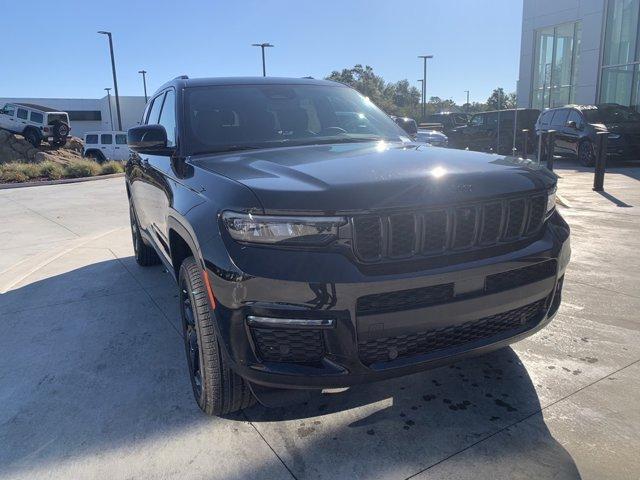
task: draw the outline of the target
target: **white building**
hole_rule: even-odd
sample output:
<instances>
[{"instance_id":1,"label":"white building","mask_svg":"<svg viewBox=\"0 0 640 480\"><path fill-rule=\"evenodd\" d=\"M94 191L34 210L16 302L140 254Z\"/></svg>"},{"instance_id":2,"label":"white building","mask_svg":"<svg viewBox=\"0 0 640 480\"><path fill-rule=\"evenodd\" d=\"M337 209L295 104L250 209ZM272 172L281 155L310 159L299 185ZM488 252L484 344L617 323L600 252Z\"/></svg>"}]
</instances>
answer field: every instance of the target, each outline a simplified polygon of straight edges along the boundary
<instances>
[{"instance_id":1,"label":"white building","mask_svg":"<svg viewBox=\"0 0 640 480\"><path fill-rule=\"evenodd\" d=\"M518 94L518 106L541 109L568 104L618 103L640 109L640 0L524 0Z\"/></svg>"},{"instance_id":2,"label":"white building","mask_svg":"<svg viewBox=\"0 0 640 480\"><path fill-rule=\"evenodd\" d=\"M0 107L9 102L36 104L68 113L71 125L71 134L81 138L85 132L99 130L118 130L118 123L115 97L111 94L111 115L110 113L108 96L98 99L73 99L51 98L0 98ZM140 122L145 105L144 96L120 96L119 100L121 113L122 127L124 131L136 125Z\"/></svg>"}]
</instances>

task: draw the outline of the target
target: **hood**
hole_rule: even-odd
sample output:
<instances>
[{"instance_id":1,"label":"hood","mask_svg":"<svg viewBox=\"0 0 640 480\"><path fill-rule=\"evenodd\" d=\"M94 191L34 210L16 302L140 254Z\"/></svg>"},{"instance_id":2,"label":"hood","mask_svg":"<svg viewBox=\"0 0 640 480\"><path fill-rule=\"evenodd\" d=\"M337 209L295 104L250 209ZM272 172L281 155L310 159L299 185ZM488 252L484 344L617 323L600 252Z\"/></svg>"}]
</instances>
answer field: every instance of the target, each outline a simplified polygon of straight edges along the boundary
<instances>
[{"instance_id":1,"label":"hood","mask_svg":"<svg viewBox=\"0 0 640 480\"><path fill-rule=\"evenodd\" d=\"M340 212L367 211L381 209L450 204L514 193L548 188L555 183L555 175L531 161L483 153L435 148L413 144L352 143L279 148L190 157L190 163L195 166L225 176L243 184L254 192L266 212L313 212L330 214Z\"/></svg>"}]
</instances>

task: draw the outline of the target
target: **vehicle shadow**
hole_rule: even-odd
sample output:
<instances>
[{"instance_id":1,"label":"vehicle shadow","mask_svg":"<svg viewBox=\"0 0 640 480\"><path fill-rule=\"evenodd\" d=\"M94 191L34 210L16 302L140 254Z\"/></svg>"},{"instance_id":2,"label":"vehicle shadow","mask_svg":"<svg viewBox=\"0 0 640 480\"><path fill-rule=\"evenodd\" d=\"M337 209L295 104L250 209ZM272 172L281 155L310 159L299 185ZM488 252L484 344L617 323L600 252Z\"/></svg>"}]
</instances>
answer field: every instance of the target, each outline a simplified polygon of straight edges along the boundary
<instances>
[{"instance_id":1,"label":"vehicle shadow","mask_svg":"<svg viewBox=\"0 0 640 480\"><path fill-rule=\"evenodd\" d=\"M181 338L169 319L178 312L170 279L162 280L161 268L137 270L130 258L99 262L36 281L2 294L0 304L0 393L0 475L33 477L34 472L54 472L71 462L85 465L87 477L101 476L90 471L96 461L109 470L114 462L148 462L151 469L168 451L175 460L171 472L188 471L184 458L222 457L240 469L234 476L211 469L206 478L274 478L274 463L252 461L242 446L248 442L267 442L298 478L344 476L339 472L360 472L353 476L378 477L384 472L404 478L463 450L465 466L493 464L498 472L535 472L536 478L581 478L572 458L552 436L539 412L540 404L532 381L515 352L511 348L417 375L357 387L340 394L318 394L305 405L269 410L259 405L224 419L212 419L200 413L192 397ZM154 289L142 290L145 276L156 277ZM124 264L139 281L123 281ZM53 299L45 304L33 302L37 298ZM247 420L261 433L257 436ZM115 471L127 470L121 464Z\"/></svg>"}]
</instances>

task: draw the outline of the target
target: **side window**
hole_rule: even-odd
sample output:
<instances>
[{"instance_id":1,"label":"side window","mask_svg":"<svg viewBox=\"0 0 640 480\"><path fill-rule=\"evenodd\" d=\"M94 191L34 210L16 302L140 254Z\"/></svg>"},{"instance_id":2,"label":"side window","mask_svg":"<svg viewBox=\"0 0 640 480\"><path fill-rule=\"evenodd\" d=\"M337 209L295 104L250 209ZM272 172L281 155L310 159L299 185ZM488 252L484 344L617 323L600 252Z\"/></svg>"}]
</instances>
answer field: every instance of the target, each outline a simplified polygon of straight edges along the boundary
<instances>
[{"instance_id":1,"label":"side window","mask_svg":"<svg viewBox=\"0 0 640 480\"><path fill-rule=\"evenodd\" d=\"M582 116L579 112L575 110L571 110L567 121L573 121L575 122L577 127L581 127L582 124L583 126L583 121Z\"/></svg>"},{"instance_id":2,"label":"side window","mask_svg":"<svg viewBox=\"0 0 640 480\"><path fill-rule=\"evenodd\" d=\"M157 124L158 122L160 112L162 107L163 99L166 94L162 93L154 99L152 100L152 104L148 115L145 121L146 124Z\"/></svg>"},{"instance_id":3,"label":"side window","mask_svg":"<svg viewBox=\"0 0 640 480\"><path fill-rule=\"evenodd\" d=\"M555 112L551 124L552 127L556 128L560 128L565 126L568 117L569 111L570 110L564 109L560 109Z\"/></svg>"},{"instance_id":4,"label":"side window","mask_svg":"<svg viewBox=\"0 0 640 480\"><path fill-rule=\"evenodd\" d=\"M18 107L17 113L17 117L24 120L27 120L28 116L28 114L27 110L19 108Z\"/></svg>"},{"instance_id":5,"label":"side window","mask_svg":"<svg viewBox=\"0 0 640 480\"><path fill-rule=\"evenodd\" d=\"M175 94L173 90L169 90L166 94L164 102L158 123L164 127L167 133L167 146L176 146L176 136L175 132L176 128L175 115Z\"/></svg>"},{"instance_id":6,"label":"side window","mask_svg":"<svg viewBox=\"0 0 640 480\"><path fill-rule=\"evenodd\" d=\"M118 145L126 145L127 143L127 135L125 134L116 134L115 139L115 143Z\"/></svg>"},{"instance_id":7,"label":"side window","mask_svg":"<svg viewBox=\"0 0 640 480\"><path fill-rule=\"evenodd\" d=\"M37 112L33 112L33 110L30 114L30 121L36 123L43 123L44 118L42 113Z\"/></svg>"},{"instance_id":8,"label":"side window","mask_svg":"<svg viewBox=\"0 0 640 480\"><path fill-rule=\"evenodd\" d=\"M547 111L543 113L541 117L540 122L541 127L547 127L549 126L551 122L551 118L553 117L554 111Z\"/></svg>"},{"instance_id":9,"label":"side window","mask_svg":"<svg viewBox=\"0 0 640 480\"><path fill-rule=\"evenodd\" d=\"M482 115L474 115L471 120L470 123L470 125L475 126L482 126L484 123L484 116Z\"/></svg>"},{"instance_id":10,"label":"side window","mask_svg":"<svg viewBox=\"0 0 640 480\"><path fill-rule=\"evenodd\" d=\"M486 114L486 120L485 122L487 127L497 127L498 123L498 114L499 113L496 112L492 113Z\"/></svg>"},{"instance_id":11,"label":"side window","mask_svg":"<svg viewBox=\"0 0 640 480\"><path fill-rule=\"evenodd\" d=\"M5 105L3 108L3 113L6 115L10 116L14 116L15 112L15 107L11 105Z\"/></svg>"},{"instance_id":12,"label":"side window","mask_svg":"<svg viewBox=\"0 0 640 480\"><path fill-rule=\"evenodd\" d=\"M98 142L98 135L96 134L89 134L91 135L87 135L86 138L85 143L88 144L97 144Z\"/></svg>"},{"instance_id":13,"label":"side window","mask_svg":"<svg viewBox=\"0 0 640 480\"><path fill-rule=\"evenodd\" d=\"M101 137L101 144L105 144L109 145L113 143L113 141L112 134L102 134Z\"/></svg>"}]
</instances>

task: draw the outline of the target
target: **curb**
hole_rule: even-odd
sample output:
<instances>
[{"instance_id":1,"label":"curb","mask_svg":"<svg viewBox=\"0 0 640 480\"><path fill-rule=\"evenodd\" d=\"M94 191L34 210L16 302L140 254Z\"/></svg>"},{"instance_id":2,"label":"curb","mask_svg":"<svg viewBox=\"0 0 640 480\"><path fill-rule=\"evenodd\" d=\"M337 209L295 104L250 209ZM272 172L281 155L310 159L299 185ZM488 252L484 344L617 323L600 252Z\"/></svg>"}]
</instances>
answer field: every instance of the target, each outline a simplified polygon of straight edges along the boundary
<instances>
[{"instance_id":1,"label":"curb","mask_svg":"<svg viewBox=\"0 0 640 480\"><path fill-rule=\"evenodd\" d=\"M79 183L106 179L123 177L125 173L118 173L114 174L100 175L92 177L87 177L63 179L58 180L40 181L17 183L8 183L0 184L0 190L18 188L53 185L76 183Z\"/></svg>"}]
</instances>

